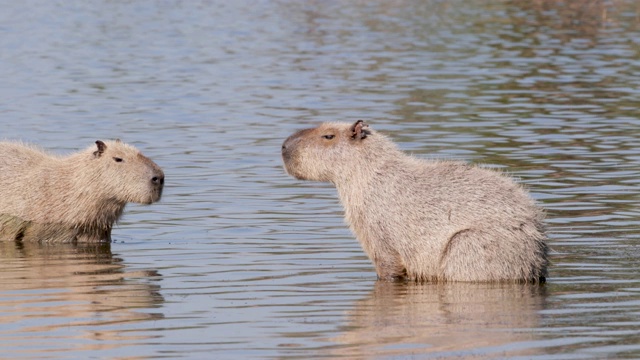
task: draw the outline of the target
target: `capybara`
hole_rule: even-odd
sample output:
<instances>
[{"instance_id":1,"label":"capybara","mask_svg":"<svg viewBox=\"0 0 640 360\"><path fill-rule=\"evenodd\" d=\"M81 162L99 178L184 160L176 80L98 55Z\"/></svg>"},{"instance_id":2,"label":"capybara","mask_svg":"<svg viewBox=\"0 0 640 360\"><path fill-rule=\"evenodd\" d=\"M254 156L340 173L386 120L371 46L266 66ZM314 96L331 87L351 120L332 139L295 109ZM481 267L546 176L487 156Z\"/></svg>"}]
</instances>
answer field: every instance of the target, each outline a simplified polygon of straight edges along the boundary
<instances>
[{"instance_id":1,"label":"capybara","mask_svg":"<svg viewBox=\"0 0 640 360\"><path fill-rule=\"evenodd\" d=\"M345 210L345 219L375 266L379 278L390 280L399 279L436 282L457 281L475 282L524 281L536 282L545 280L548 262L543 210L537 206L524 189L509 177L495 171L455 161L428 161L415 158L404 153L388 138L370 128L361 119L354 123L324 123L315 128L300 130L286 139L282 146L282 155L286 171L297 179L329 182L335 185Z\"/></svg>"},{"instance_id":2,"label":"capybara","mask_svg":"<svg viewBox=\"0 0 640 360\"><path fill-rule=\"evenodd\" d=\"M14 142L0 142L0 239L29 240L56 242L90 242L111 241L111 227L121 216L127 202L150 204L161 199L164 182L164 174L160 167L134 147L119 141L98 141L94 145L82 151L64 157L46 153L32 146Z\"/></svg>"}]
</instances>

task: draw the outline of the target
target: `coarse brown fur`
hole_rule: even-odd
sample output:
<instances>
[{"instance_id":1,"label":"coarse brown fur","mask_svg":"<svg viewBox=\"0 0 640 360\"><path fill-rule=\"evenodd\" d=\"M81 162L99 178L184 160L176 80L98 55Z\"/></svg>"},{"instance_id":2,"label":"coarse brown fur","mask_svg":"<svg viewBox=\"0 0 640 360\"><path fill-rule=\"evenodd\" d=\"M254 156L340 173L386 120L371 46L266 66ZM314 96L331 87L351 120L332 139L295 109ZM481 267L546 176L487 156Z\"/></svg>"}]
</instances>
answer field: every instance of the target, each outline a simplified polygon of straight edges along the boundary
<instances>
[{"instance_id":1,"label":"coarse brown fur","mask_svg":"<svg viewBox=\"0 0 640 360\"><path fill-rule=\"evenodd\" d=\"M297 131L286 140L281 149L286 172L298 179L329 182L335 185L345 210L345 219L375 266L379 279L405 279L417 281L465 281L469 282L506 281L543 281L547 274L547 249L543 223L544 213L521 186L499 172L455 161L429 161L417 159L400 151L393 142L360 120L354 124L342 123L324 123L315 128Z\"/></svg>"},{"instance_id":2,"label":"coarse brown fur","mask_svg":"<svg viewBox=\"0 0 640 360\"><path fill-rule=\"evenodd\" d=\"M33 240L51 242L88 242L111 241L111 228L121 216L127 202L150 204L160 199L164 183L164 174L160 167L132 146L118 141L98 141L96 144L84 150L65 157L48 154L34 147L14 142L0 142L0 240Z\"/></svg>"}]
</instances>

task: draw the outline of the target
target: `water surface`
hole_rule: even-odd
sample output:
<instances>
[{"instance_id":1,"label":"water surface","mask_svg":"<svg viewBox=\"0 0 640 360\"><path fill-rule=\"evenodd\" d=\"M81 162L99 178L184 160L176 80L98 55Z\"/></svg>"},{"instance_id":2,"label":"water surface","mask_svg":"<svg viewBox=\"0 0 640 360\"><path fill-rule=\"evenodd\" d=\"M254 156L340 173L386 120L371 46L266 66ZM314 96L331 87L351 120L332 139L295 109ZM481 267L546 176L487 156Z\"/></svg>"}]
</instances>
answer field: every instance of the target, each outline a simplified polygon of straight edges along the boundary
<instances>
[{"instance_id":1,"label":"water surface","mask_svg":"<svg viewBox=\"0 0 640 360\"><path fill-rule=\"evenodd\" d=\"M54 152L67 153L90 145L97 139L120 138L137 146L163 168L167 176L164 200L151 206L130 205L114 232L111 246L64 246L0 243L0 353L7 358L423 358L603 359L640 357L640 251L639 247L640 101L640 8L635 1L410 1L125 1L40 1L6 2L0 15L0 137L36 143ZM377 282L374 269L344 224L335 192L328 184L301 182L284 175L279 154L281 142L293 131L322 121L361 119L391 136L401 148L420 157L460 159L505 170L524 183L547 210L552 264L546 285L394 284Z\"/></svg>"}]
</instances>

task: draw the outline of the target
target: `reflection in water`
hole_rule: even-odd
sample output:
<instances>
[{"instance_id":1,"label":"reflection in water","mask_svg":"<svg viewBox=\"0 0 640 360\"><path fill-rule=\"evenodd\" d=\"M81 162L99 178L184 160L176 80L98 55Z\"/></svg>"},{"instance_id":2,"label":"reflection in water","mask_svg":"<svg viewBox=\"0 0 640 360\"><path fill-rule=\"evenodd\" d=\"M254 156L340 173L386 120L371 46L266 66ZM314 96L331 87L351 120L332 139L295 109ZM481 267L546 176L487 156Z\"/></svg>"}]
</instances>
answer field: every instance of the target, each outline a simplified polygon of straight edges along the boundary
<instances>
[{"instance_id":1,"label":"reflection in water","mask_svg":"<svg viewBox=\"0 0 640 360\"><path fill-rule=\"evenodd\" d=\"M539 313L545 302L545 286L529 284L478 284L456 283L431 284L396 283L378 281L370 296L356 303L353 310L349 311L344 332L333 340L345 346L340 347L340 355L374 358L407 354L408 349L413 353L430 353L434 355L471 354L475 355L498 351L504 355L508 347L500 347L515 342L536 340L536 335L530 332L517 330L536 328L539 322ZM511 355L526 355L532 353L525 347L514 346L508 349Z\"/></svg>"},{"instance_id":2,"label":"reflection in water","mask_svg":"<svg viewBox=\"0 0 640 360\"><path fill-rule=\"evenodd\" d=\"M141 337L133 332L119 332L119 324L152 320L164 318L162 313L136 310L158 308L164 301L159 292L159 285L152 283L159 274L154 271L140 271L128 272L119 258L112 255L109 244L75 246L63 244L51 245L8 241L0 243L0 272L2 279L0 286L0 327L10 331L0 331L1 344L10 344L13 348L22 343L23 352L47 352L57 349L80 351L112 348L124 346L127 342L151 337L148 333ZM32 346L36 338L39 346Z\"/></svg>"},{"instance_id":3,"label":"reflection in water","mask_svg":"<svg viewBox=\"0 0 640 360\"><path fill-rule=\"evenodd\" d=\"M523 18L521 23L539 28L545 26L558 31L558 35L565 41L569 41L574 38L590 38L595 41L599 31L605 30L609 27L620 25L618 20L628 5L620 1L594 0L576 0L568 1L546 0L512 0L511 4L515 6L507 9L513 10L512 15L518 8L529 13L533 13L534 17L529 19ZM640 11L637 7L635 11Z\"/></svg>"}]
</instances>

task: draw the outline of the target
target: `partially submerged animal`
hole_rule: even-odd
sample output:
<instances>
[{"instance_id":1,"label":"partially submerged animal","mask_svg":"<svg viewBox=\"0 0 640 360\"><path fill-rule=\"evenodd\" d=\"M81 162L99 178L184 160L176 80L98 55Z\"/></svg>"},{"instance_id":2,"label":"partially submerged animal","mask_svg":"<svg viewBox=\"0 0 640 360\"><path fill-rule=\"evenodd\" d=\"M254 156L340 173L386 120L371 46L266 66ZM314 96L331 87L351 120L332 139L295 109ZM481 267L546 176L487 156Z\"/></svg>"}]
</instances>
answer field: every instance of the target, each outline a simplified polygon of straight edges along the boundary
<instances>
[{"instance_id":1,"label":"partially submerged animal","mask_svg":"<svg viewBox=\"0 0 640 360\"><path fill-rule=\"evenodd\" d=\"M388 138L370 128L361 119L354 123L323 123L319 127L297 131L282 144L282 155L286 170L291 175L302 180L322 181L334 184L345 210L345 219L375 266L379 279L403 279L440 282L453 281L482 282L515 281L545 281L548 262L546 240L543 223L544 213L521 186L499 172L459 162L420 160L404 153Z\"/></svg>"},{"instance_id":2,"label":"partially submerged animal","mask_svg":"<svg viewBox=\"0 0 640 360\"><path fill-rule=\"evenodd\" d=\"M130 202L150 204L161 199L164 182L164 174L160 167L134 147L119 141L98 141L93 146L65 157L49 154L34 147L14 142L0 142L0 239L60 242L89 242L110 241L112 227L121 216L126 204Z\"/></svg>"}]
</instances>

